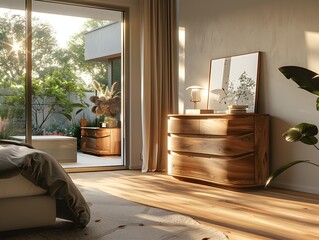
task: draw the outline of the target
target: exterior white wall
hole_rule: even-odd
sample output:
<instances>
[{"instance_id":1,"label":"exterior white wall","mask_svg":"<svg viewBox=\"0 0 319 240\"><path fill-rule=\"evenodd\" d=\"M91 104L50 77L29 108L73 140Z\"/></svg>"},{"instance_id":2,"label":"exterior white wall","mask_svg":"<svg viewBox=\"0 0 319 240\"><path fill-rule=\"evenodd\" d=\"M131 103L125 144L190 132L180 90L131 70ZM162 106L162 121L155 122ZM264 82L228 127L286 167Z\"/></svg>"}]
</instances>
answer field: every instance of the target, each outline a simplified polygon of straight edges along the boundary
<instances>
[{"instance_id":1,"label":"exterior white wall","mask_svg":"<svg viewBox=\"0 0 319 240\"><path fill-rule=\"evenodd\" d=\"M277 68L287 65L295 65L309 68L314 71L319 72L319 1L313 0L240 0L180 0L180 26L185 32L185 47L180 48L180 72L184 73L180 77L180 109L191 108L185 88L191 85L200 85L207 88L208 84L209 68L210 59L258 51L262 51L261 60L261 76L259 88L258 108L260 113L267 113L271 115L270 144L270 162L272 171L281 165L292 160L308 159L318 163L319 152L311 146L307 146L300 143L288 143L280 136L288 128L301 122L307 122L319 125L319 114L315 108L316 96L298 88L294 82L283 77ZM275 185L286 188L308 192L319 193L318 168L308 165L298 165L279 177ZM199 104L202 109L206 107L205 99Z\"/></svg>"},{"instance_id":2,"label":"exterior white wall","mask_svg":"<svg viewBox=\"0 0 319 240\"><path fill-rule=\"evenodd\" d=\"M85 34L85 60L92 60L100 58L116 57L121 55L121 43L122 45L121 36L121 22L110 24L106 26L95 29Z\"/></svg>"},{"instance_id":3,"label":"exterior white wall","mask_svg":"<svg viewBox=\"0 0 319 240\"><path fill-rule=\"evenodd\" d=\"M32 5L33 11L37 12L62 15L63 15L86 18L104 19L116 22L121 20L121 13L115 11L102 9L92 8L86 8L78 6L70 5L64 5L62 6L54 4L50 4L48 8L48 3L44 0L35 1L33 0ZM21 6L21 2L24 2L24 0L11 0L9 1L5 1L9 3L2 3L1 1L1 6L8 6L10 1L10 7L17 8L24 10ZM63 1L58 0L55 2L73 2L67 0ZM20 6L16 5L20 4Z\"/></svg>"}]
</instances>

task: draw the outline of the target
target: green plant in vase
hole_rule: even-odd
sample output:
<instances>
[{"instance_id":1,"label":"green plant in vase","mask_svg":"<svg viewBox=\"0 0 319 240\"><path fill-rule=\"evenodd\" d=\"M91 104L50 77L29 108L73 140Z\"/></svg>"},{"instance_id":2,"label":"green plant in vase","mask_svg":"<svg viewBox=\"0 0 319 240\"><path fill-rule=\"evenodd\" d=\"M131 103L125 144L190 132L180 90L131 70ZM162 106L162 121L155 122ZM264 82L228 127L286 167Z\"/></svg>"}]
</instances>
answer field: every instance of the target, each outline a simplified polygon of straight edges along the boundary
<instances>
[{"instance_id":1,"label":"green plant in vase","mask_svg":"<svg viewBox=\"0 0 319 240\"><path fill-rule=\"evenodd\" d=\"M319 78L318 74L308 69L296 66L285 66L278 69L287 79L290 79L299 85L300 88L318 96L319 96ZM299 141L307 145L311 145L319 151L319 148L315 145L318 143L318 139L315 137L318 133L318 129L316 125L308 123L301 123L289 129L284 133L282 135L286 141L291 142L297 142ZM265 185L266 187L277 177L290 168L296 165L301 163L313 165L319 167L319 164L313 162L309 160L295 160L283 165L274 171L270 176L267 181ZM319 112L319 97L318 97L316 101L316 108Z\"/></svg>"},{"instance_id":2,"label":"green plant in vase","mask_svg":"<svg viewBox=\"0 0 319 240\"><path fill-rule=\"evenodd\" d=\"M103 90L99 82L98 82L94 80L93 83L94 88L97 92L97 96L91 96L90 101L95 104L92 108L92 112L99 116L103 118L103 121L107 127L113 128L118 126L118 121L116 118L117 114L121 112L121 92L117 89L119 84L115 81L110 89L106 85L105 90Z\"/></svg>"}]
</instances>

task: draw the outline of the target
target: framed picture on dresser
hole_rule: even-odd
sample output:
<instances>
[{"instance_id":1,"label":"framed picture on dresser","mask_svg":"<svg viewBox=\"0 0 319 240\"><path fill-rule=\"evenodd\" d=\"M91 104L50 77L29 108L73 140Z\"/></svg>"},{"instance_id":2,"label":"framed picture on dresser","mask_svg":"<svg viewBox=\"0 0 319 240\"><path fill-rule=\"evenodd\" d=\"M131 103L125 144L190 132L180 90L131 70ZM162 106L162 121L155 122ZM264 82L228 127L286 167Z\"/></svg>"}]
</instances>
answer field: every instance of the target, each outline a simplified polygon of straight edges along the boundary
<instances>
[{"instance_id":1,"label":"framed picture on dresser","mask_svg":"<svg viewBox=\"0 0 319 240\"><path fill-rule=\"evenodd\" d=\"M247 112L256 113L258 87L260 68L260 52L255 52L246 54L216 59L212 59L210 62L210 66L209 85L208 94L207 109L213 109L216 113L220 112L223 113L227 111L229 106L239 105L242 106L247 106Z\"/></svg>"}]
</instances>

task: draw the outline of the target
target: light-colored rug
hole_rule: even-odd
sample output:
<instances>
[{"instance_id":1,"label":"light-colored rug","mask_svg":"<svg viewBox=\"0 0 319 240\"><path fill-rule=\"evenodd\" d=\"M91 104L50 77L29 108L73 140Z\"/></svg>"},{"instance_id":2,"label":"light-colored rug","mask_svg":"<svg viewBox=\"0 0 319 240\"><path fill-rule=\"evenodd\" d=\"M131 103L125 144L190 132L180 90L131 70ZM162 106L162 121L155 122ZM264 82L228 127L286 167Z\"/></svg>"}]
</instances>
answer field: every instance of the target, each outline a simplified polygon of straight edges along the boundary
<instances>
[{"instance_id":1,"label":"light-colored rug","mask_svg":"<svg viewBox=\"0 0 319 240\"><path fill-rule=\"evenodd\" d=\"M89 239L124 240L224 240L229 239L224 234L201 224L187 216L164 210L146 206L132 202L113 196L98 189L87 188L78 186L86 199L89 203L91 211L91 220L87 227L83 229L78 228L69 222L59 220L55 226L40 228L8 232L4 234L0 232L0 239L17 240L54 240L58 239L69 240Z\"/></svg>"}]
</instances>

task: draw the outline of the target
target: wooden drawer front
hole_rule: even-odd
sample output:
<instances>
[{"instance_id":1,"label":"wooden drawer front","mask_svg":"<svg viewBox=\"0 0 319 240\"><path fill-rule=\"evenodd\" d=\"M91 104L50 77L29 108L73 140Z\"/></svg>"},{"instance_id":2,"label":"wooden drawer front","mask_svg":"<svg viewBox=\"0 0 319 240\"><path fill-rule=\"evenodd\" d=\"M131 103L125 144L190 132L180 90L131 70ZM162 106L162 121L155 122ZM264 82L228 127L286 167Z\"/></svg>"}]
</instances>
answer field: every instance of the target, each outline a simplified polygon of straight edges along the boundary
<instances>
[{"instance_id":1,"label":"wooden drawer front","mask_svg":"<svg viewBox=\"0 0 319 240\"><path fill-rule=\"evenodd\" d=\"M81 135L84 137L89 137L98 138L109 137L111 134L111 129L104 128L106 129L101 129L97 130L93 129L81 129Z\"/></svg>"},{"instance_id":2,"label":"wooden drawer front","mask_svg":"<svg viewBox=\"0 0 319 240\"><path fill-rule=\"evenodd\" d=\"M169 164L168 174L175 176L190 178L216 183L227 185L254 185L255 181L254 168L254 155L252 154L239 158L212 158L192 157L183 155L173 154L168 156Z\"/></svg>"},{"instance_id":3,"label":"wooden drawer front","mask_svg":"<svg viewBox=\"0 0 319 240\"><path fill-rule=\"evenodd\" d=\"M254 152L254 134L249 134L241 136L233 137L207 138L185 137L180 137L175 135L171 135L168 139L168 150L182 152L194 153L199 154L205 154L221 156L235 156L247 154Z\"/></svg>"},{"instance_id":4,"label":"wooden drawer front","mask_svg":"<svg viewBox=\"0 0 319 240\"><path fill-rule=\"evenodd\" d=\"M98 151L101 150L105 151L109 151L110 147L110 138L96 138L86 137L82 137L82 143L81 141L82 147L82 148L87 149L94 149Z\"/></svg>"},{"instance_id":5,"label":"wooden drawer front","mask_svg":"<svg viewBox=\"0 0 319 240\"><path fill-rule=\"evenodd\" d=\"M251 116L247 117L232 119L224 119L226 118L220 119L204 119L200 120L200 134L215 135L240 135L254 132L254 118Z\"/></svg>"},{"instance_id":6,"label":"wooden drawer front","mask_svg":"<svg viewBox=\"0 0 319 240\"><path fill-rule=\"evenodd\" d=\"M198 119L185 119L173 118L173 117L169 119L168 124L168 132L171 133L176 133L195 134L200 134L200 120Z\"/></svg>"},{"instance_id":7,"label":"wooden drawer front","mask_svg":"<svg viewBox=\"0 0 319 240\"><path fill-rule=\"evenodd\" d=\"M192 134L215 135L238 135L250 133L254 132L254 116L244 116L242 117L238 117L234 118L230 117L226 118L217 118L219 117L211 118L203 118L199 119L189 118L178 118L170 117L168 124L168 132L178 134Z\"/></svg>"}]
</instances>

